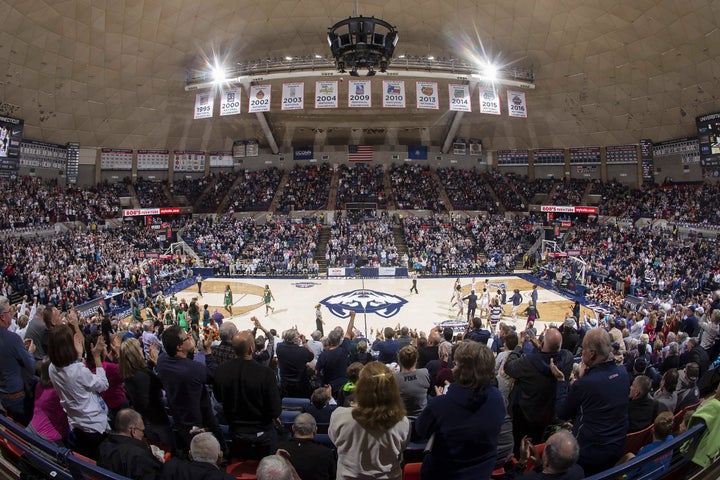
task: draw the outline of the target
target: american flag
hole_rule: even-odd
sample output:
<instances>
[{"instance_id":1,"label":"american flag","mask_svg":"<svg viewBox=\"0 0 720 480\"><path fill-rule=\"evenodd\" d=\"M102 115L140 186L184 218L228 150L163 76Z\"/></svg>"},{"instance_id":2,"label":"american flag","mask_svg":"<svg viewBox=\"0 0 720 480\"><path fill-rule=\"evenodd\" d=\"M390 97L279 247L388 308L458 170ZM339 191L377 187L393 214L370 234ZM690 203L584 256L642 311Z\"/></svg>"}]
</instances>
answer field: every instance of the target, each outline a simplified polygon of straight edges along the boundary
<instances>
[{"instance_id":1,"label":"american flag","mask_svg":"<svg viewBox=\"0 0 720 480\"><path fill-rule=\"evenodd\" d=\"M359 162L372 161L373 159L373 146L369 145L348 145L348 160L351 161L361 161Z\"/></svg>"}]
</instances>

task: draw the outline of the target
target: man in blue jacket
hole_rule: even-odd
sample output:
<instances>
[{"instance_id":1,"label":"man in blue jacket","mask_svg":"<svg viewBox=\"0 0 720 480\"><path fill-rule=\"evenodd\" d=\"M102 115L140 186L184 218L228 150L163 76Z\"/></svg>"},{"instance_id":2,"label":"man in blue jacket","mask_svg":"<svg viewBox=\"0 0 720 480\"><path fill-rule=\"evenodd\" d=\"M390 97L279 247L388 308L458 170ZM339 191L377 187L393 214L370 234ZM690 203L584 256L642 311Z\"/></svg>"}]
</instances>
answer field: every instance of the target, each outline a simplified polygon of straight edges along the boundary
<instances>
[{"instance_id":1,"label":"man in blue jacket","mask_svg":"<svg viewBox=\"0 0 720 480\"><path fill-rule=\"evenodd\" d=\"M578 464L582 466L587 476L600 472L615 464L624 453L625 439L628 429L629 376L626 368L616 365L611 354L612 337L603 329L599 328L588 331L583 341L582 361L577 379L568 388L562 371L552 362L551 367L558 384L558 402L556 409L559 417L570 420L573 424L573 431L578 440L581 452Z\"/></svg>"}]
</instances>

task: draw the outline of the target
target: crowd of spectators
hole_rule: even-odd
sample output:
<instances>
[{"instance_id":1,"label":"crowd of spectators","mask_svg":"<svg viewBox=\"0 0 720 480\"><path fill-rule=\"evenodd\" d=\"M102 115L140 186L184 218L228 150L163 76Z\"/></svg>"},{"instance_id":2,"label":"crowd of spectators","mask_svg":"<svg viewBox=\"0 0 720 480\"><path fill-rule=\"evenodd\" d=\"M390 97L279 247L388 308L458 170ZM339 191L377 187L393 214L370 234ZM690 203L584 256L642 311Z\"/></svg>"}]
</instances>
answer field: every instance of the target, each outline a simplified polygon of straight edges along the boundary
<instances>
[{"instance_id":1,"label":"crowd of spectators","mask_svg":"<svg viewBox=\"0 0 720 480\"><path fill-rule=\"evenodd\" d=\"M386 202L384 187L384 174L382 165L355 164L350 166L343 164L338 167L337 208L345 208L346 203L351 202L375 203L378 208L385 208Z\"/></svg>"},{"instance_id":2,"label":"crowd of spectators","mask_svg":"<svg viewBox=\"0 0 720 480\"><path fill-rule=\"evenodd\" d=\"M594 183L590 180L572 178L568 181L561 181L556 183L551 195L544 203L552 205L585 205L584 197L590 183Z\"/></svg>"},{"instance_id":3,"label":"crowd of spectators","mask_svg":"<svg viewBox=\"0 0 720 480\"><path fill-rule=\"evenodd\" d=\"M240 173L230 172L220 172L216 175L213 175L216 179L214 184L211 188L195 207L195 210L199 213L217 213L217 210L223 200L227 194L231 186L235 181Z\"/></svg>"},{"instance_id":4,"label":"crowd of spectators","mask_svg":"<svg viewBox=\"0 0 720 480\"><path fill-rule=\"evenodd\" d=\"M460 230L462 223L458 220L456 224L447 215L435 214L431 217L406 217L402 219L402 228L408 251L411 268L427 274L447 274L470 273L475 272L477 255L474 242Z\"/></svg>"},{"instance_id":5,"label":"crowd of spectators","mask_svg":"<svg viewBox=\"0 0 720 480\"><path fill-rule=\"evenodd\" d=\"M512 175L511 180L516 189L525 200L531 204L538 203L548 203L543 201L552 190L557 182L554 178L538 178L531 180L526 176ZM536 195L540 196L536 200Z\"/></svg>"},{"instance_id":6,"label":"crowd of spectators","mask_svg":"<svg viewBox=\"0 0 720 480\"><path fill-rule=\"evenodd\" d=\"M175 178L172 184L169 186L169 190L176 204L172 206L177 206L176 196L185 196L190 206L195 205L205 189L214 179L214 174L195 178Z\"/></svg>"},{"instance_id":7,"label":"crowd of spectators","mask_svg":"<svg viewBox=\"0 0 720 480\"><path fill-rule=\"evenodd\" d=\"M489 272L500 271L511 272L529 249L537 240L542 231L535 228L532 218L520 216L509 218L498 215L487 217L469 217L464 227L465 231L475 240L476 250L482 254L485 260L484 269Z\"/></svg>"},{"instance_id":8,"label":"crowd of spectators","mask_svg":"<svg viewBox=\"0 0 720 480\"><path fill-rule=\"evenodd\" d=\"M513 187L514 179L517 177L513 174L503 175L497 172L489 172L484 175L486 181L496 194L506 211L526 211L527 207L526 200L520 197Z\"/></svg>"},{"instance_id":9,"label":"crowd of spectators","mask_svg":"<svg viewBox=\"0 0 720 480\"><path fill-rule=\"evenodd\" d=\"M228 193L228 200L226 209L228 213L247 211L256 211L268 209L274 197L282 177L282 171L275 167L271 167L257 171L247 171L240 174L244 176Z\"/></svg>"},{"instance_id":10,"label":"crowd of spectators","mask_svg":"<svg viewBox=\"0 0 720 480\"><path fill-rule=\"evenodd\" d=\"M416 210L428 210L439 212L447 210L447 206L441 201L440 192L441 187L436 182L429 167L417 165L404 164L400 166L393 164L389 172L392 189L392 198L397 209Z\"/></svg>"},{"instance_id":11,"label":"crowd of spectators","mask_svg":"<svg viewBox=\"0 0 720 480\"><path fill-rule=\"evenodd\" d=\"M330 230L330 237L325 255L328 266L333 267L394 266L398 266L400 260L395 243L392 225L386 215L380 218L370 217L364 217L356 220L346 215L338 215L332 224Z\"/></svg>"},{"instance_id":12,"label":"crowd of spectators","mask_svg":"<svg viewBox=\"0 0 720 480\"><path fill-rule=\"evenodd\" d=\"M465 210L479 210L486 211L491 214L498 213L499 209L498 203L491 193L491 189L485 180L485 175L479 173L474 170L466 170L454 168L440 168L437 172L442 185L446 192L454 209Z\"/></svg>"},{"instance_id":13,"label":"crowd of spectators","mask_svg":"<svg viewBox=\"0 0 720 480\"><path fill-rule=\"evenodd\" d=\"M330 190L330 185L333 174L333 169L326 163L319 165L312 165L304 166L296 165L289 173L287 182L282 191L278 206L278 212L287 213L293 210L315 210L320 209L326 206L328 202Z\"/></svg>"},{"instance_id":14,"label":"crowd of spectators","mask_svg":"<svg viewBox=\"0 0 720 480\"><path fill-rule=\"evenodd\" d=\"M140 176L134 185L135 192L141 208L166 207L174 205L167 196L167 181L150 181L143 178Z\"/></svg>"}]
</instances>

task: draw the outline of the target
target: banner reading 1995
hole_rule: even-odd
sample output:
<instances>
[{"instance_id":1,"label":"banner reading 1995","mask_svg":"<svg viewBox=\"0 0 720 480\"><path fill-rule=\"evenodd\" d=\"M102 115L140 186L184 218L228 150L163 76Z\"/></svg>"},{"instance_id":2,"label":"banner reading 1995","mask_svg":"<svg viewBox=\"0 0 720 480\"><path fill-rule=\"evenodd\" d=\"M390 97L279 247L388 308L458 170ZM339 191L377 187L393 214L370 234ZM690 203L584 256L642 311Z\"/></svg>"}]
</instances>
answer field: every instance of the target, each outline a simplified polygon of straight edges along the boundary
<instances>
[{"instance_id":1,"label":"banner reading 1995","mask_svg":"<svg viewBox=\"0 0 720 480\"><path fill-rule=\"evenodd\" d=\"M471 105L469 87L468 85L454 84L448 84L449 94L449 99L450 111L472 112Z\"/></svg>"},{"instance_id":2,"label":"banner reading 1995","mask_svg":"<svg viewBox=\"0 0 720 480\"><path fill-rule=\"evenodd\" d=\"M196 94L196 99L194 111L194 119L211 118L213 115L214 97L212 92L208 92L204 93L200 93Z\"/></svg>"},{"instance_id":3,"label":"banner reading 1995","mask_svg":"<svg viewBox=\"0 0 720 480\"><path fill-rule=\"evenodd\" d=\"M338 81L316 81L315 104L315 109L332 108L338 108Z\"/></svg>"},{"instance_id":4,"label":"banner reading 1995","mask_svg":"<svg viewBox=\"0 0 720 480\"><path fill-rule=\"evenodd\" d=\"M282 103L281 110L300 110L304 109L304 82L294 82L290 83L283 83L282 88Z\"/></svg>"},{"instance_id":5,"label":"banner reading 1995","mask_svg":"<svg viewBox=\"0 0 720 480\"><path fill-rule=\"evenodd\" d=\"M265 112L270 111L271 91L271 85L252 85L250 88L248 113L252 113Z\"/></svg>"}]
</instances>

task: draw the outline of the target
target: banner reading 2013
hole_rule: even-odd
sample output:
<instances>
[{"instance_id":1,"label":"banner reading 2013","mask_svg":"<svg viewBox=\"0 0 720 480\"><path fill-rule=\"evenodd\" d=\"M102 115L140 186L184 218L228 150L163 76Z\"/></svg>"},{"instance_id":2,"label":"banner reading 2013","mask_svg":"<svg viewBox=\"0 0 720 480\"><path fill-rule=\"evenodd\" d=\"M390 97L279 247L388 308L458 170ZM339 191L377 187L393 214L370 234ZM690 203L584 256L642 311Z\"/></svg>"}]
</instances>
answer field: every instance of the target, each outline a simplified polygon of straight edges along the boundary
<instances>
[{"instance_id":1,"label":"banner reading 2013","mask_svg":"<svg viewBox=\"0 0 720 480\"><path fill-rule=\"evenodd\" d=\"M453 84L448 84L449 94L449 99L450 111L472 112L471 107L469 88L469 85Z\"/></svg>"},{"instance_id":2,"label":"banner reading 2013","mask_svg":"<svg viewBox=\"0 0 720 480\"><path fill-rule=\"evenodd\" d=\"M249 104L248 112L251 113L265 112L270 111L271 91L271 85L255 85L250 87Z\"/></svg>"},{"instance_id":3,"label":"banner reading 2013","mask_svg":"<svg viewBox=\"0 0 720 480\"><path fill-rule=\"evenodd\" d=\"M438 86L437 82L417 81L416 84L416 89L417 109L432 109L439 110Z\"/></svg>"},{"instance_id":4,"label":"banner reading 2013","mask_svg":"<svg viewBox=\"0 0 720 480\"><path fill-rule=\"evenodd\" d=\"M401 80L392 80L388 81L383 81L383 108L406 108L405 91L405 82Z\"/></svg>"},{"instance_id":5,"label":"banner reading 2013","mask_svg":"<svg viewBox=\"0 0 720 480\"><path fill-rule=\"evenodd\" d=\"M332 108L338 108L338 81L316 81L315 104L315 109Z\"/></svg>"},{"instance_id":6,"label":"banner reading 2013","mask_svg":"<svg viewBox=\"0 0 720 480\"><path fill-rule=\"evenodd\" d=\"M289 83L283 83L282 88L282 101L281 110L302 110L304 107L304 82L293 82Z\"/></svg>"}]
</instances>

